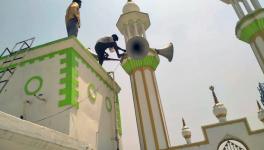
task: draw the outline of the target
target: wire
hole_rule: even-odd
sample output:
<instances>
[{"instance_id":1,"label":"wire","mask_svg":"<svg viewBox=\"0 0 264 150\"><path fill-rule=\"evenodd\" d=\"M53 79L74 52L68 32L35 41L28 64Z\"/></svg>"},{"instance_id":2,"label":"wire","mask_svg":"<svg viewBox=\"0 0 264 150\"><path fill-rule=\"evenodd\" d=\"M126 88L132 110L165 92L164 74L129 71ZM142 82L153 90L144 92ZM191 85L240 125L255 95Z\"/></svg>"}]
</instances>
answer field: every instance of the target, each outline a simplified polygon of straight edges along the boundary
<instances>
[{"instance_id":1,"label":"wire","mask_svg":"<svg viewBox=\"0 0 264 150\"><path fill-rule=\"evenodd\" d=\"M38 122L51 118L56 116L64 112L66 112L66 111L71 109L75 107L71 106L67 108L66 108L61 111L58 112L54 114L52 114L48 116L44 117L41 119L34 121L32 122ZM89 100L86 98L82 99L84 100L79 101L79 104L85 101L85 100Z\"/></svg>"},{"instance_id":2,"label":"wire","mask_svg":"<svg viewBox=\"0 0 264 150\"><path fill-rule=\"evenodd\" d=\"M38 120L32 122L38 122L51 118L56 116L62 113L67 111L68 110L69 110L74 107L71 106L61 111L54 114L50 115Z\"/></svg>"},{"instance_id":3,"label":"wire","mask_svg":"<svg viewBox=\"0 0 264 150\"><path fill-rule=\"evenodd\" d=\"M69 107L65 109L63 109L63 110L53 114L49 115L45 117L44 117L41 119L34 121L32 122L38 122L48 119L52 118L65 112L72 109L74 107L72 106ZM119 62L114 68L113 72L115 73L117 70L121 65ZM87 98L89 97L82 99L84 100L79 101L79 104L89 99ZM97 91L102 87L99 87L95 90Z\"/></svg>"}]
</instances>

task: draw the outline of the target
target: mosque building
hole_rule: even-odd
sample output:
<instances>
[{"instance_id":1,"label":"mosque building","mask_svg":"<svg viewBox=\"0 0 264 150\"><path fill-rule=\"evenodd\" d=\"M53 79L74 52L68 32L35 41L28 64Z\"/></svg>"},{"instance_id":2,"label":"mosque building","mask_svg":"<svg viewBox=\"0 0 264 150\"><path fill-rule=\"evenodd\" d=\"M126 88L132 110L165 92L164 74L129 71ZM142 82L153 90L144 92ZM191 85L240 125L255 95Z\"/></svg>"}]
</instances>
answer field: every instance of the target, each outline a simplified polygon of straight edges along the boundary
<instances>
[{"instance_id":1,"label":"mosque building","mask_svg":"<svg viewBox=\"0 0 264 150\"><path fill-rule=\"evenodd\" d=\"M6 56L0 57L0 149L7 150L123 150L122 141L121 116L118 95L121 89L114 79L114 75L110 72L106 72L90 52L74 37L69 37L31 48L34 39L30 39L17 43L13 50L5 49ZM139 140L141 150L263 150L264 128L252 131L246 118L228 120L228 110L225 106L217 97L214 86L210 86L214 102L212 110L219 122L201 127L205 138L199 142L192 142L192 135L191 130L188 126L188 120L182 119L182 135L187 144L182 145L171 145L165 120L155 72L160 62L159 56L167 57L169 63L173 58L173 44L169 43L166 47L161 49L151 48L147 40L146 31L150 26L149 15L141 11L139 6L134 2L130 0L123 6L123 11L118 20L116 26L125 39L127 52L121 61L121 66L130 78L136 117ZM257 0L251 0L251 4L246 0L221 0L232 5L240 20L236 28L236 34L239 39L250 44L263 71L264 69L264 14L264 10ZM261 104L257 103L259 121L264 122L264 110ZM239 3L243 3L248 14L244 13Z\"/></svg>"}]
</instances>

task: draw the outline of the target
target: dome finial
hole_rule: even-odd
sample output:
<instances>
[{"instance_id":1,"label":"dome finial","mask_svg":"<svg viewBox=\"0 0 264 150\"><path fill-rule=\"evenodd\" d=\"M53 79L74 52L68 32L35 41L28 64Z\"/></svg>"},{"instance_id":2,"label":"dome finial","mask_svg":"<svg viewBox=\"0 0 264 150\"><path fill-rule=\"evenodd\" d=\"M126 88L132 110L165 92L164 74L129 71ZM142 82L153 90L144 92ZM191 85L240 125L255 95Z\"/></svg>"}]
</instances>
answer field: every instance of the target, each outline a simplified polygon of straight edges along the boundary
<instances>
[{"instance_id":1,"label":"dome finial","mask_svg":"<svg viewBox=\"0 0 264 150\"><path fill-rule=\"evenodd\" d=\"M212 93L214 100L215 104L218 104L219 102L216 95L214 90L214 86L210 86L209 88L212 92Z\"/></svg>"},{"instance_id":2,"label":"dome finial","mask_svg":"<svg viewBox=\"0 0 264 150\"><path fill-rule=\"evenodd\" d=\"M127 0L127 2L123 8L123 13L126 14L124 13L135 12L140 12L140 10L139 6L135 3L133 3L135 2L131 0Z\"/></svg>"}]
</instances>

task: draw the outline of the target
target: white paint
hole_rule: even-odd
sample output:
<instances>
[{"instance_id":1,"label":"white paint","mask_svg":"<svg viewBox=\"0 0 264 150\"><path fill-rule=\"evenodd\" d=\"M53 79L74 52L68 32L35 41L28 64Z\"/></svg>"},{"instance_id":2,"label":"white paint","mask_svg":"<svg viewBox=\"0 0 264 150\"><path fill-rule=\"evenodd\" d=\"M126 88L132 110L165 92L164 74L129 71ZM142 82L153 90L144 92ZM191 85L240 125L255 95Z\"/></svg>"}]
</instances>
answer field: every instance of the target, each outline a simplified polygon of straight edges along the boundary
<instances>
[{"instance_id":1,"label":"white paint","mask_svg":"<svg viewBox=\"0 0 264 150\"><path fill-rule=\"evenodd\" d=\"M106 70L103 68L101 66L95 59L89 51L88 49L84 49L77 41L77 39L73 38L70 38L63 40L50 45L44 46L46 47L41 47L39 48L28 52L24 58L13 62L14 63L19 63L25 60L29 60L37 57L45 55L61 50L68 48L74 48L86 62L88 62L94 69L104 80L106 82L110 85L111 85L113 89L117 92L121 91L120 90L120 87L108 76ZM10 64L4 64L6 65L2 65L2 67L5 67L9 65ZM16 57L24 56L24 53L21 54ZM5 59L4 60L0 60L0 64L2 64Z\"/></svg>"},{"instance_id":2,"label":"white paint","mask_svg":"<svg viewBox=\"0 0 264 150\"><path fill-rule=\"evenodd\" d=\"M93 149L93 148L84 143L72 138L67 135L45 127L26 121L19 119L15 117L2 112L0 112L0 149L3 150L89 150Z\"/></svg>"},{"instance_id":3,"label":"white paint","mask_svg":"<svg viewBox=\"0 0 264 150\"><path fill-rule=\"evenodd\" d=\"M263 141L264 135L264 131L260 132L257 134L250 134L250 136L246 127L246 119L242 119L238 121L231 124L227 122L223 124L216 124L216 126L210 127L202 127L204 128L209 140L209 143L205 144L194 145L196 144L192 142L193 146L183 145L179 148L175 147L176 148L172 148L169 150L217 150L218 145L225 139L235 139L243 141L249 148L249 150L259 150L263 149L264 145Z\"/></svg>"},{"instance_id":4,"label":"white paint","mask_svg":"<svg viewBox=\"0 0 264 150\"><path fill-rule=\"evenodd\" d=\"M135 76L136 88L137 86L137 91L139 98L139 107L141 110L142 120L144 131L145 136L146 139L147 149L152 150L156 149L154 138L154 134L152 130L152 124L150 116L150 112L148 106L146 95L144 87L143 79L141 71L136 71Z\"/></svg>"},{"instance_id":5,"label":"white paint","mask_svg":"<svg viewBox=\"0 0 264 150\"><path fill-rule=\"evenodd\" d=\"M59 100L63 100L66 96L58 94L60 89L64 88L65 84L60 84L60 79L64 78L66 74L60 74L60 69L65 67L65 64L60 64L62 59L67 56L58 54L52 58L41 61L37 61L32 64L27 64L22 67L19 66L7 86L7 91L0 95L0 110L17 117L23 115L26 120L30 121L66 134L68 138L72 137L72 138L80 141L97 149L105 149L112 150L116 149L116 142L114 141L115 133L115 121L114 98L115 92L109 88L109 86L118 91L119 87L96 61L88 58L88 53L73 39L67 39L67 40L30 51L28 53L23 61L45 55L65 48L66 47L74 47L81 56L87 56L88 62L93 68L101 67L95 71L101 75L103 79L107 79L108 86L101 80L97 77L97 75L84 65L80 59L77 60L79 65L77 69L79 85L77 89L79 92L78 103L79 101L79 109L69 106L59 107L58 104ZM29 79L34 76L40 76L43 80L43 86L38 94L44 94L40 97L46 100L41 100L34 96L28 96L24 91L24 86ZM97 97L94 105L88 98L88 84L94 84L97 89ZM107 112L105 100L106 96L111 99L112 108L111 112ZM33 82L28 86L31 90L36 87L38 83Z\"/></svg>"},{"instance_id":6,"label":"white paint","mask_svg":"<svg viewBox=\"0 0 264 150\"><path fill-rule=\"evenodd\" d=\"M63 77L60 74L60 68L62 68L60 63L60 59L65 58L65 55L56 55L54 58L45 60L40 62L36 62L32 64L28 64L22 67L18 67L13 76L10 80L6 88L6 92L2 93L0 96L0 110L9 114L19 117L23 115L25 119L56 130L65 133L69 133L68 119L69 121L69 115L67 111L49 119L46 119L42 121L38 121L44 118L62 111L66 108L58 108L58 101L65 97L59 95L59 89L63 88L63 85L59 84L59 80ZM27 81L34 76L40 76L43 80L43 86L39 93L43 94L42 98L46 98L46 102L40 100L34 96L30 96L26 95L24 91L24 87ZM26 103L27 100L31 103Z\"/></svg>"},{"instance_id":7,"label":"white paint","mask_svg":"<svg viewBox=\"0 0 264 150\"><path fill-rule=\"evenodd\" d=\"M158 140L160 148L161 149L168 148L166 142L166 136L164 132L165 131L163 121L161 117L162 117L160 110L161 107L158 102L158 98L155 93L155 86L152 79L152 73L149 69L145 69L144 72L146 79L147 87L150 99L152 113L153 113L154 120L154 124L156 132L158 136Z\"/></svg>"},{"instance_id":8,"label":"white paint","mask_svg":"<svg viewBox=\"0 0 264 150\"><path fill-rule=\"evenodd\" d=\"M140 9L136 3L132 2L127 2L123 8L123 13L127 13L135 11L140 11Z\"/></svg>"},{"instance_id":9,"label":"white paint","mask_svg":"<svg viewBox=\"0 0 264 150\"><path fill-rule=\"evenodd\" d=\"M256 36L255 44L257 45L255 45L258 49L259 50L259 54L260 56L264 56L264 39L262 37L258 36L257 38Z\"/></svg>"},{"instance_id":10,"label":"white paint","mask_svg":"<svg viewBox=\"0 0 264 150\"><path fill-rule=\"evenodd\" d=\"M117 23L117 26L120 32L124 35L125 39L129 40L131 38L135 36L141 36L145 34L145 30L147 30L150 25L150 22L148 14L140 12L140 10L138 6L133 2L127 2L124 7L123 9L123 13L120 17ZM144 26L144 28L141 27ZM146 37L145 35L144 37ZM142 29L144 30L141 30Z\"/></svg>"},{"instance_id":11,"label":"white paint","mask_svg":"<svg viewBox=\"0 0 264 150\"><path fill-rule=\"evenodd\" d=\"M250 45L252 49L255 56L256 57L260 67L261 67L261 70L264 71L264 64L262 63L264 63L261 58L255 45L255 43L250 43Z\"/></svg>"},{"instance_id":12,"label":"white paint","mask_svg":"<svg viewBox=\"0 0 264 150\"><path fill-rule=\"evenodd\" d=\"M216 116L220 123L226 122L227 109L226 108L224 105L225 104L219 103L218 103L214 105L213 108L213 112L215 116Z\"/></svg>"},{"instance_id":13,"label":"white paint","mask_svg":"<svg viewBox=\"0 0 264 150\"><path fill-rule=\"evenodd\" d=\"M185 125L182 129L182 135L185 139L187 144L191 144L191 131L189 127Z\"/></svg>"},{"instance_id":14,"label":"white paint","mask_svg":"<svg viewBox=\"0 0 264 150\"><path fill-rule=\"evenodd\" d=\"M130 76L132 90L133 96L134 94L133 99L134 104L136 119L137 119L136 123L137 123L138 134L140 141L139 139L140 145L141 150L144 150L143 134L143 132L141 128L141 124L140 126L141 123L139 109L139 104L137 102L136 93L135 89L137 88L135 86L133 76L135 75Z\"/></svg>"},{"instance_id":15,"label":"white paint","mask_svg":"<svg viewBox=\"0 0 264 150\"><path fill-rule=\"evenodd\" d=\"M255 43L251 44L251 46L255 55L262 70L264 73L264 61L263 63L264 59L263 61L264 57L264 42L262 38L263 37L258 36L255 41Z\"/></svg>"}]
</instances>

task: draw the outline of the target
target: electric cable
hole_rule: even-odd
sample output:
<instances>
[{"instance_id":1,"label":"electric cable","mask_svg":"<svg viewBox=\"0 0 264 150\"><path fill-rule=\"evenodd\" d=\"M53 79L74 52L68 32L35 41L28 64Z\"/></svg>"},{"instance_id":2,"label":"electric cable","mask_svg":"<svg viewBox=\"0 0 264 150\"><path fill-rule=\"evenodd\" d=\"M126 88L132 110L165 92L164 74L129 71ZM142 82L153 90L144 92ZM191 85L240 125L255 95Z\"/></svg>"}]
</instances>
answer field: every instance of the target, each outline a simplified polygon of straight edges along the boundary
<instances>
[{"instance_id":1,"label":"electric cable","mask_svg":"<svg viewBox=\"0 0 264 150\"><path fill-rule=\"evenodd\" d=\"M75 107L74 106L70 106L66 108L61 111L58 112L47 116L35 121L31 121L34 122L39 122L44 120L49 119L58 115L64 112L66 112L66 111L71 109ZM84 100L79 101L79 104L89 99L87 98L89 97L82 99Z\"/></svg>"}]
</instances>

